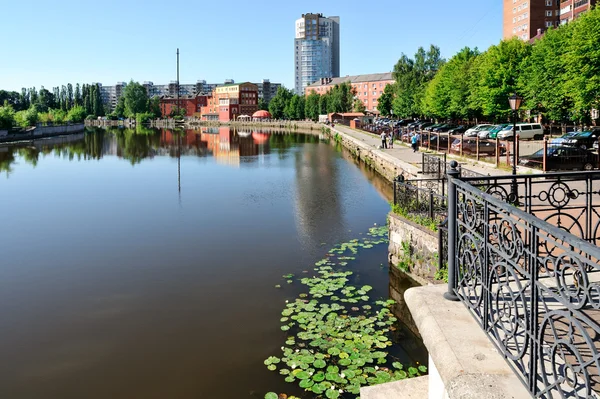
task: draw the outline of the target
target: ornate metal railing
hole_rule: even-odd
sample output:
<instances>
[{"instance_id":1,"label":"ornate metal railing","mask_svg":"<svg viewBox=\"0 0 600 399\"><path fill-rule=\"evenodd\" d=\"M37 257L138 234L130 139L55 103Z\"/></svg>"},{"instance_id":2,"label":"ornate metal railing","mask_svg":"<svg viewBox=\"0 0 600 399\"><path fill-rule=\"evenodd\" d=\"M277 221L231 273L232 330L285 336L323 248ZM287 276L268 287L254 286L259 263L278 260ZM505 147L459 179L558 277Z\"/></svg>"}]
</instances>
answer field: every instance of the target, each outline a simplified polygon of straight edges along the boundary
<instances>
[{"instance_id":1,"label":"ornate metal railing","mask_svg":"<svg viewBox=\"0 0 600 399\"><path fill-rule=\"evenodd\" d=\"M416 181L403 182L395 179L394 184L394 204L399 206L401 210L413 216L427 217L433 221L440 223L444 221L448 210L446 197L437 193L433 190L419 187L414 184Z\"/></svg>"},{"instance_id":2,"label":"ornate metal railing","mask_svg":"<svg viewBox=\"0 0 600 399\"><path fill-rule=\"evenodd\" d=\"M422 153L422 173L426 175L431 175L441 177L445 177L446 173L446 154Z\"/></svg>"},{"instance_id":3,"label":"ornate metal railing","mask_svg":"<svg viewBox=\"0 0 600 399\"><path fill-rule=\"evenodd\" d=\"M445 297L463 302L533 396L537 398L595 398L600 392L600 248L596 246L600 221L598 214L600 191L600 173L545 175L545 182L538 181L536 176L518 176L519 202L514 206L506 202L509 197L504 178L488 178L486 184L471 184L468 178L460 179L457 168L449 169L448 208L448 256L449 290ZM573 204L578 199L582 204Z\"/></svg>"}]
</instances>

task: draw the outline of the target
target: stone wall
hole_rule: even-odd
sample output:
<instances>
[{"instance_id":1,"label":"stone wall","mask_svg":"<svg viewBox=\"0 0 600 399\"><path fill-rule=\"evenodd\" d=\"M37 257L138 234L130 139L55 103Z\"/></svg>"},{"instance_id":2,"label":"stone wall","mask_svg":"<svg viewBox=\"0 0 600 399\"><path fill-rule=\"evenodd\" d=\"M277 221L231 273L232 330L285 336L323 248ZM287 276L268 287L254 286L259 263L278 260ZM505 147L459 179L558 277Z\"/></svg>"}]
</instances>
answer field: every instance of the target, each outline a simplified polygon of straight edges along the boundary
<instances>
[{"instance_id":1,"label":"stone wall","mask_svg":"<svg viewBox=\"0 0 600 399\"><path fill-rule=\"evenodd\" d=\"M389 261L394 265L399 267L408 273L423 286L434 281L434 276L437 270L438 237L437 233L393 213L388 214L389 224ZM405 248L409 248L410 254L405 254ZM406 261L410 258L410 262Z\"/></svg>"},{"instance_id":2,"label":"stone wall","mask_svg":"<svg viewBox=\"0 0 600 399\"><path fill-rule=\"evenodd\" d=\"M353 137L331 128L324 127L333 144L340 144L347 149L358 159L363 162L377 172L383 177L391 182L399 175L403 175L407 179L414 179L418 177L419 169L413 165L402 161L363 142Z\"/></svg>"}]
</instances>

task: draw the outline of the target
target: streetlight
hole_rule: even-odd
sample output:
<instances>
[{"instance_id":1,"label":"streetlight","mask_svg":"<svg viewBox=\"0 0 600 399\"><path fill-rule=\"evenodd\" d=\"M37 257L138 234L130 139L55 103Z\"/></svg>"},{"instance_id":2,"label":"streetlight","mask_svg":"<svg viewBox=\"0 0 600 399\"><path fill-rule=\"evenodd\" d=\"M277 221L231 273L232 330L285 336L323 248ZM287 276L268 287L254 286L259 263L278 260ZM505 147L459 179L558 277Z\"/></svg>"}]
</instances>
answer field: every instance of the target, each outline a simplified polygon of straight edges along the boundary
<instances>
[{"instance_id":1,"label":"streetlight","mask_svg":"<svg viewBox=\"0 0 600 399\"><path fill-rule=\"evenodd\" d=\"M513 158L512 173L513 177L511 191L507 202L514 204L518 204L518 190L516 176L517 172L516 143L516 135L517 137L516 128L517 113L522 102L523 98L517 95L516 91L512 96L509 97L509 102L511 109L513 112Z\"/></svg>"}]
</instances>

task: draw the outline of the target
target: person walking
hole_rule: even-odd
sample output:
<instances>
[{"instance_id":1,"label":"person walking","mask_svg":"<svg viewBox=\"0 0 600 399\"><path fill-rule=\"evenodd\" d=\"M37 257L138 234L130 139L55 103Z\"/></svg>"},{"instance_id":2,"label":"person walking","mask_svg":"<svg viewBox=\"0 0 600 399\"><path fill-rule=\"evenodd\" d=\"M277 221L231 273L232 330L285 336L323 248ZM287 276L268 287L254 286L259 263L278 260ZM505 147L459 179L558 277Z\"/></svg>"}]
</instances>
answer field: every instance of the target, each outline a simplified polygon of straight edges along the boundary
<instances>
[{"instance_id":1,"label":"person walking","mask_svg":"<svg viewBox=\"0 0 600 399\"><path fill-rule=\"evenodd\" d=\"M392 131L389 135L389 143L388 147L391 149L393 149L393 145L394 135Z\"/></svg>"},{"instance_id":2,"label":"person walking","mask_svg":"<svg viewBox=\"0 0 600 399\"><path fill-rule=\"evenodd\" d=\"M387 147L387 136L385 132L382 132L380 138L381 136L382 144L382 149L386 149Z\"/></svg>"},{"instance_id":3,"label":"person walking","mask_svg":"<svg viewBox=\"0 0 600 399\"><path fill-rule=\"evenodd\" d=\"M413 150L413 152L417 152L418 137L419 136L415 133L412 137L411 141Z\"/></svg>"}]
</instances>

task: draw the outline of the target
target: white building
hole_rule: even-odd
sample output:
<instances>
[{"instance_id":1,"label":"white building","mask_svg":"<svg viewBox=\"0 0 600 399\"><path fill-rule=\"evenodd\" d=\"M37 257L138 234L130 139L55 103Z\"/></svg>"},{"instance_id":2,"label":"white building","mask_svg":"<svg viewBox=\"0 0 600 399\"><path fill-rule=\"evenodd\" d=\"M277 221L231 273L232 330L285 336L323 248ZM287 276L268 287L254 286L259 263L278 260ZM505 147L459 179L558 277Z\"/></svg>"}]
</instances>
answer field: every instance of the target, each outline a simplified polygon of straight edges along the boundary
<instances>
[{"instance_id":1,"label":"white building","mask_svg":"<svg viewBox=\"0 0 600 399\"><path fill-rule=\"evenodd\" d=\"M340 77L340 20L338 16L325 17L321 14L303 14L301 18L295 21L294 57L295 61L295 90L297 94L304 94L304 88L322 78Z\"/></svg>"}]
</instances>

